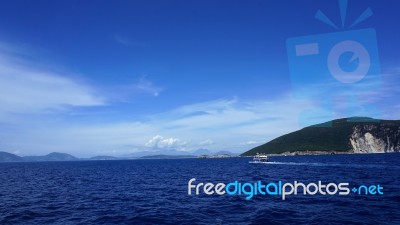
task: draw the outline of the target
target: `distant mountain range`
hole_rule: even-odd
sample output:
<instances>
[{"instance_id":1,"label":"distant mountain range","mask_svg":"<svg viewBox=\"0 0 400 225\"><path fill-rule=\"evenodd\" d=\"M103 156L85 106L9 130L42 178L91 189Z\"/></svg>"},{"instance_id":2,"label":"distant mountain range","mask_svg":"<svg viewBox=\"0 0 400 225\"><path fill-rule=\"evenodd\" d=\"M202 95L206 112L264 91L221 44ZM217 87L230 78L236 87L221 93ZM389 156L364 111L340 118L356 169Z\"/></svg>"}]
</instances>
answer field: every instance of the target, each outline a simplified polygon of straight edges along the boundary
<instances>
[{"instance_id":1,"label":"distant mountain range","mask_svg":"<svg viewBox=\"0 0 400 225\"><path fill-rule=\"evenodd\" d=\"M0 152L0 162L20 162L25 160L21 157L7 152Z\"/></svg>"},{"instance_id":2,"label":"distant mountain range","mask_svg":"<svg viewBox=\"0 0 400 225\"><path fill-rule=\"evenodd\" d=\"M53 152L44 156L27 156L21 157L10 153L4 152L0 152L0 162L16 162L33 161L31 162L38 161L74 161L79 159L71 155L64 153Z\"/></svg>"},{"instance_id":3,"label":"distant mountain range","mask_svg":"<svg viewBox=\"0 0 400 225\"><path fill-rule=\"evenodd\" d=\"M22 161L73 161L78 160L78 158L68 154L64 153L53 152L44 156L30 156L20 157L24 160Z\"/></svg>"},{"instance_id":4,"label":"distant mountain range","mask_svg":"<svg viewBox=\"0 0 400 225\"><path fill-rule=\"evenodd\" d=\"M234 155L238 155L227 151L221 151L214 153L208 150L204 149L200 149L193 152L188 152L173 150L164 150L146 151L133 153L122 157L104 156L97 156L89 158L78 158L69 154L65 153L54 152L43 156L26 156L22 157L6 152L0 152L0 162L32 162L55 161L67 161L90 160L113 160L136 159L161 159L184 158L194 158L200 155L219 155L226 154L234 156Z\"/></svg>"},{"instance_id":5,"label":"distant mountain range","mask_svg":"<svg viewBox=\"0 0 400 225\"><path fill-rule=\"evenodd\" d=\"M196 157L202 155L219 155L226 154L234 156L239 154L237 154L227 151L223 151L213 152L207 149L199 149L191 152L175 150L176 149L158 149L160 150L145 151L137 152L129 154L124 156L126 158L139 158L143 157L160 155L173 156L189 156Z\"/></svg>"},{"instance_id":6,"label":"distant mountain range","mask_svg":"<svg viewBox=\"0 0 400 225\"><path fill-rule=\"evenodd\" d=\"M339 119L303 128L303 129L278 137L264 144L254 148L242 154L244 156L251 156L257 153L274 154L312 152L332 152L355 153L373 153L400 152L400 120L380 120L364 117L352 117L348 118Z\"/></svg>"}]
</instances>

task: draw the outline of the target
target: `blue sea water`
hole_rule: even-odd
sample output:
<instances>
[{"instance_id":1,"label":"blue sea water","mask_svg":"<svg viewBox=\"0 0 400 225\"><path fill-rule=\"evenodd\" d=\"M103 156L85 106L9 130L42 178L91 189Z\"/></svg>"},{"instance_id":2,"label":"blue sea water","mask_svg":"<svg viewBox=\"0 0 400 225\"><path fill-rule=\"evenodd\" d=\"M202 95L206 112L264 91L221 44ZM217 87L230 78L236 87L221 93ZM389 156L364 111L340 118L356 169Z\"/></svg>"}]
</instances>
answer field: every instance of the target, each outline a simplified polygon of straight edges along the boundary
<instances>
[{"instance_id":1,"label":"blue sea water","mask_svg":"<svg viewBox=\"0 0 400 225\"><path fill-rule=\"evenodd\" d=\"M400 224L400 154L375 154L373 155L343 155L272 157L269 164L252 164L248 163L251 158L144 160L16 163L0 163L0 224ZM190 178L196 178L197 182L222 182L227 183L237 180L241 182L262 181L266 183L279 181L290 182L297 181L307 183L320 180L326 183L350 182L350 186L364 184L368 185L379 184L383 187L384 195L358 195L351 193L347 196L301 195L289 196L283 201L280 196L268 196L258 195L249 200L245 200L245 196L229 195L187 195L187 185Z\"/></svg>"}]
</instances>

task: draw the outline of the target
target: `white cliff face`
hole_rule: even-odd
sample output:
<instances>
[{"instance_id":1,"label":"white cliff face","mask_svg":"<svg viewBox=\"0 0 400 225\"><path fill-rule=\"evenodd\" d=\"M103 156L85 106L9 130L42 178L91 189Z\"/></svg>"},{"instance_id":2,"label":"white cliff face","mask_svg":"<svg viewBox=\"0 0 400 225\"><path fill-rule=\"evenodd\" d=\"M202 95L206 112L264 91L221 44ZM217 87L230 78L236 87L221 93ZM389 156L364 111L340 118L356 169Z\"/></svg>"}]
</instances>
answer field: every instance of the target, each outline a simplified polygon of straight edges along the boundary
<instances>
[{"instance_id":1,"label":"white cliff face","mask_svg":"<svg viewBox=\"0 0 400 225\"><path fill-rule=\"evenodd\" d=\"M367 132L361 137L352 139L351 137L350 141L352 146L355 153L382 153L386 152L386 143L382 140L378 138L375 138L372 134Z\"/></svg>"},{"instance_id":2,"label":"white cliff face","mask_svg":"<svg viewBox=\"0 0 400 225\"><path fill-rule=\"evenodd\" d=\"M399 150L400 146L397 145L391 142L391 136L394 135L384 132L379 132L380 135L373 135L374 131L380 130L377 126L371 125L362 126L354 127L353 133L351 134L350 141L352 147L353 153L377 153L394 152Z\"/></svg>"}]
</instances>

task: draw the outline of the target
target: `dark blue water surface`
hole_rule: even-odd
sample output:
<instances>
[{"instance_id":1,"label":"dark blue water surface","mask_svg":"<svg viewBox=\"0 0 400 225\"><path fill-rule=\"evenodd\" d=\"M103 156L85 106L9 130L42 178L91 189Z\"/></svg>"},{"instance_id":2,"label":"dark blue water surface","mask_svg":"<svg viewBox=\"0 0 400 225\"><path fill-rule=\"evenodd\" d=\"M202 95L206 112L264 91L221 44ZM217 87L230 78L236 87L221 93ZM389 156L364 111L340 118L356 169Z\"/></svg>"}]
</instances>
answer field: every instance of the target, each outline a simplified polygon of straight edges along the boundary
<instances>
[{"instance_id":1,"label":"dark blue water surface","mask_svg":"<svg viewBox=\"0 0 400 225\"><path fill-rule=\"evenodd\" d=\"M273 157L270 164L252 164L248 163L251 158L154 160L98 161L20 163L0 163L0 224L400 224L400 154L375 154L368 155L297 156L289 157ZM357 195L351 192L348 196L301 195L289 196L283 201L280 196L267 196L258 195L249 200L245 200L245 196L220 195L187 195L187 185L190 178L196 178L198 182L228 183L237 180L241 182L262 181L266 183L279 181L288 182L296 181L307 183L320 180L324 182L349 182L350 186L363 184L368 185L379 184L383 187L384 195Z\"/></svg>"}]
</instances>

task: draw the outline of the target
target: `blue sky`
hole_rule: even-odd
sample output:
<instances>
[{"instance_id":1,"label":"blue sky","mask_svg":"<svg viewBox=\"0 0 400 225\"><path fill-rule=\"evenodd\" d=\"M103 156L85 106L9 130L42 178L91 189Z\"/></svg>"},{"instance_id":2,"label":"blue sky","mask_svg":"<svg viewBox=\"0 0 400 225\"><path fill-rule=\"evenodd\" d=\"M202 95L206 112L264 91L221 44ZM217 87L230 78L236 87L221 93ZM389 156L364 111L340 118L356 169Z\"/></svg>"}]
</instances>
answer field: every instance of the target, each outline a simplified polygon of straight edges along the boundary
<instances>
[{"instance_id":1,"label":"blue sky","mask_svg":"<svg viewBox=\"0 0 400 225\"><path fill-rule=\"evenodd\" d=\"M397 119L400 105L397 99L400 68L399 62L400 34L396 31L400 18L397 1L349 1L344 25L342 29L338 1L201 1L1 1L0 13L0 151L12 152L21 155L46 154L53 151L67 152L82 157L97 155L125 155L136 151L172 149L188 151L204 148L214 151L225 150L242 152L288 132L296 130L306 125L335 118L358 115ZM317 68L314 63L304 64L304 79L294 79L296 72L290 71L286 41L290 38L362 29L374 28L376 32L376 44L379 54L379 61L371 62L379 65L381 73L350 86L337 87L333 79L311 84L307 78L325 68L323 63ZM335 29L314 18L319 9L341 29ZM349 25L359 17L369 6L374 15L349 29Z\"/></svg>"}]
</instances>

